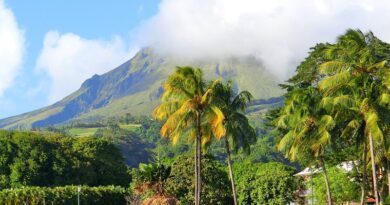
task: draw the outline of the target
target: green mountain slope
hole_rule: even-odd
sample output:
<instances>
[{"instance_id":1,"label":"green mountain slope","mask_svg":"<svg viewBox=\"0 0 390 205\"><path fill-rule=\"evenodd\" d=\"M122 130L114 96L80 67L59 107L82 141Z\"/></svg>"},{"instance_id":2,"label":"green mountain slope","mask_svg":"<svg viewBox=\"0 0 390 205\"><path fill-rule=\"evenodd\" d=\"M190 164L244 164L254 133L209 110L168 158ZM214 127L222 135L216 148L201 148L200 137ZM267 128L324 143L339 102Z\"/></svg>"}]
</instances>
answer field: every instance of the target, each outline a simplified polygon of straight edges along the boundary
<instances>
[{"instance_id":1,"label":"green mountain slope","mask_svg":"<svg viewBox=\"0 0 390 205\"><path fill-rule=\"evenodd\" d=\"M172 73L176 66L182 66L189 65L202 68L207 79L223 78L224 79L232 79L237 85L238 90L248 90L253 94L256 99L265 99L280 96L282 92L277 85L278 79L262 67L261 63L250 57L244 58L232 58L221 60L213 60L193 61L179 60L172 57L165 57L158 55L150 48L146 48L141 50L130 60L113 70L102 75L95 75L91 78L87 80L81 85L80 89L58 102L47 107L34 111L16 116L0 120L0 128L13 129L27 129L33 127L43 127L53 125L61 124L76 120L83 121L95 121L104 118L118 116L128 113L135 115L149 115L153 109L158 103L162 90L161 86L168 75Z\"/></svg>"}]
</instances>

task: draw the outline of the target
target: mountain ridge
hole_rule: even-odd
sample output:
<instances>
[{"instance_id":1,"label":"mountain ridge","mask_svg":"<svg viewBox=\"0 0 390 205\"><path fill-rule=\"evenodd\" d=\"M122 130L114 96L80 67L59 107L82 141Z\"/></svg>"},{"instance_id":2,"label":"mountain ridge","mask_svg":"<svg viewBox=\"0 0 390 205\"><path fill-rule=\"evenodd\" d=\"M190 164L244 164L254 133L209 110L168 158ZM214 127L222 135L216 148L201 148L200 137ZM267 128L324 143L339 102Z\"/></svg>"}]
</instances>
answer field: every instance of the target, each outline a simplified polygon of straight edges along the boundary
<instances>
[{"instance_id":1,"label":"mountain ridge","mask_svg":"<svg viewBox=\"0 0 390 205\"><path fill-rule=\"evenodd\" d=\"M129 113L136 115L149 115L151 111L158 103L162 90L161 85L165 80L174 70L176 66L191 65L195 67L201 67L207 80L218 78L231 79L237 84L237 90L248 90L254 95L255 99L266 99L280 96L282 92L278 85L278 79L265 69L261 63L254 58L250 57L240 58L231 58L219 60L188 60L180 59L170 56L165 56L159 55L156 51L151 48L143 48L134 57L116 68L101 75L95 75L83 82L79 89L56 103L40 109L0 120L0 128L11 129L28 129L34 127L43 127L67 123L75 120L86 121L96 121L101 119L123 115Z\"/></svg>"}]
</instances>

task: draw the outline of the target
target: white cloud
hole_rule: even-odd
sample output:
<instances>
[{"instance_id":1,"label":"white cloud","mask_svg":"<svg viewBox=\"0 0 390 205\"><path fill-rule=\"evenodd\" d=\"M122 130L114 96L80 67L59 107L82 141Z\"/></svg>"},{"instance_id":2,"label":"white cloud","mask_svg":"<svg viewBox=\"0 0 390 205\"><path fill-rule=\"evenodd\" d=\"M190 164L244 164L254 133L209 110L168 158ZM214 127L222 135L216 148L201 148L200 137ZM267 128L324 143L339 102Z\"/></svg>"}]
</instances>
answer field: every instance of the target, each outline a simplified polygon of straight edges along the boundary
<instances>
[{"instance_id":1,"label":"white cloud","mask_svg":"<svg viewBox=\"0 0 390 205\"><path fill-rule=\"evenodd\" d=\"M260 58L268 69L283 78L288 77L295 70L295 66L307 55L308 49L318 42L333 41L348 28L359 28L363 31L372 30L376 35L384 40L390 41L390 26L387 22L390 18L390 0L378 0L374 1L366 0L285 0L163 0L159 6L158 13L141 26L136 41L141 46L154 45L159 51L185 57L217 57L247 55L254 55Z\"/></svg>"},{"instance_id":2,"label":"white cloud","mask_svg":"<svg viewBox=\"0 0 390 205\"><path fill-rule=\"evenodd\" d=\"M43 49L37 61L37 70L47 72L48 76L50 77L51 83L49 98L50 103L57 101L78 89L83 81L95 74L102 74L116 67L123 63L131 57L134 51L127 49L120 37L114 37L108 41L92 39L84 39L77 35L72 33L61 34L56 31L49 31L46 35L44 41Z\"/></svg>"},{"instance_id":3,"label":"white cloud","mask_svg":"<svg viewBox=\"0 0 390 205\"><path fill-rule=\"evenodd\" d=\"M20 29L12 11L4 5L3 0L0 0L0 96L4 95L4 91L11 87L20 69L22 63L24 50L24 32Z\"/></svg>"}]
</instances>

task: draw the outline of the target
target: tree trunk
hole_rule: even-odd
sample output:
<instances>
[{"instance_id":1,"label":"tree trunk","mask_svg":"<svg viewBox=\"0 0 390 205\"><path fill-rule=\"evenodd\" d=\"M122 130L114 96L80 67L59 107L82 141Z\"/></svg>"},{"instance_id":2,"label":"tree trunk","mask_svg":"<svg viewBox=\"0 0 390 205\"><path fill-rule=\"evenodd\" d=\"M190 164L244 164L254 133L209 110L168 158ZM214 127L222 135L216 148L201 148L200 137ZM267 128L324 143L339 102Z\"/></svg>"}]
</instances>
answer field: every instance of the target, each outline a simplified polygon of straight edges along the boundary
<instances>
[{"instance_id":1,"label":"tree trunk","mask_svg":"<svg viewBox=\"0 0 390 205\"><path fill-rule=\"evenodd\" d=\"M366 204L365 203L366 193L366 189L367 171L367 142L368 141L364 140L363 157L362 164L363 162L363 170L362 187L362 191L360 203L362 205Z\"/></svg>"},{"instance_id":2,"label":"tree trunk","mask_svg":"<svg viewBox=\"0 0 390 205\"><path fill-rule=\"evenodd\" d=\"M201 139L201 132L200 113L197 113L196 125L197 133L196 140L195 163L195 205L200 205L201 203L201 188L202 190L201 183Z\"/></svg>"},{"instance_id":3,"label":"tree trunk","mask_svg":"<svg viewBox=\"0 0 390 205\"><path fill-rule=\"evenodd\" d=\"M333 205L333 203L331 193L328 177L324 161L322 160L324 159L320 159L320 163L323 169L323 174L326 187L327 193L328 205Z\"/></svg>"},{"instance_id":4,"label":"tree trunk","mask_svg":"<svg viewBox=\"0 0 390 205\"><path fill-rule=\"evenodd\" d=\"M388 160L387 162L387 168L386 172L387 170L387 174L388 188L388 196L390 196L390 163Z\"/></svg>"},{"instance_id":5,"label":"tree trunk","mask_svg":"<svg viewBox=\"0 0 390 205\"><path fill-rule=\"evenodd\" d=\"M232 193L234 201L234 205L235 205L239 204L237 202L237 195L236 193L234 179L232 167L231 163L230 148L227 138L225 138L225 142L227 155L227 160L229 172L229 175L231 183Z\"/></svg>"},{"instance_id":6,"label":"tree trunk","mask_svg":"<svg viewBox=\"0 0 390 205\"><path fill-rule=\"evenodd\" d=\"M379 205L379 197L377 183L376 171L375 162L374 146L373 141L372 135L373 134L369 133L369 137L370 151L371 159L372 171L373 185L374 193L375 197L376 205Z\"/></svg>"}]
</instances>

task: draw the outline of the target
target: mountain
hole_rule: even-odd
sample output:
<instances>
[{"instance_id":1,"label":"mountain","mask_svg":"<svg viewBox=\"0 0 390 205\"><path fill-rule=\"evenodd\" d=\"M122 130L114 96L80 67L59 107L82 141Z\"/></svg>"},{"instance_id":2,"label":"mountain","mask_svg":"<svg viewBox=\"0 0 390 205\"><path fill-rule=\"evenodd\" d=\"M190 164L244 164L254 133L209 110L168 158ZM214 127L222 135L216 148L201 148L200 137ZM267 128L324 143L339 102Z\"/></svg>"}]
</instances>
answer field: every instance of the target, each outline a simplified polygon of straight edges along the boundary
<instances>
[{"instance_id":1,"label":"mountain","mask_svg":"<svg viewBox=\"0 0 390 205\"><path fill-rule=\"evenodd\" d=\"M76 120L81 121L94 121L106 118L124 115L127 113L134 115L149 115L153 109L158 103L162 90L161 86L164 81L174 70L176 66L182 66L189 65L202 68L204 72L206 79L213 79L217 78L232 79L236 84L237 90L247 90L251 92L256 99L266 99L279 96L283 93L277 84L279 83L276 77L266 70L261 63L253 57L237 58L229 58L221 60L186 60L180 59L170 56L163 56L158 54L151 48L146 48L141 50L130 60L116 68L102 75L95 75L84 82L78 90L58 102L46 107L30 112L0 120L0 128L11 129L28 129L32 127L42 127L61 124Z\"/></svg>"}]
</instances>

